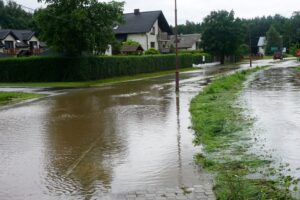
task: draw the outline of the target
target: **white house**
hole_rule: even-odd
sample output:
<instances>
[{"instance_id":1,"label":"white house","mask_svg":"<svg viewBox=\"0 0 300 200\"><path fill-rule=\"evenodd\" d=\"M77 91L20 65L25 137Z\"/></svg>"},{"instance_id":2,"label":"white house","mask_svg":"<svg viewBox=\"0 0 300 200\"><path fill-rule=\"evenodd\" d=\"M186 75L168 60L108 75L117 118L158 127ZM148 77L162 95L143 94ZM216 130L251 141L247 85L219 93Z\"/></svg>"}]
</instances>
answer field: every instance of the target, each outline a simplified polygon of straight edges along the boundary
<instances>
[{"instance_id":1,"label":"white house","mask_svg":"<svg viewBox=\"0 0 300 200\"><path fill-rule=\"evenodd\" d=\"M265 55L265 51L266 41L266 37L263 37L263 36L259 38L257 46L258 46L258 53L263 54L261 55Z\"/></svg>"},{"instance_id":2,"label":"white house","mask_svg":"<svg viewBox=\"0 0 300 200\"><path fill-rule=\"evenodd\" d=\"M20 30L4 29L0 29L0 53L10 55L15 55L19 54L22 50L28 51L32 54L37 54L41 53L41 49L44 47L44 43L40 42L35 33L29 30Z\"/></svg>"},{"instance_id":3,"label":"white house","mask_svg":"<svg viewBox=\"0 0 300 200\"><path fill-rule=\"evenodd\" d=\"M172 30L167 21L162 11L156 11L142 12L141 13L139 9L135 9L133 13L124 14L124 24L120 24L115 27L115 31L116 37L119 41L123 41L132 40L140 43L143 49L147 50L151 48L154 48L162 52L169 51L170 37L168 36L172 34Z\"/></svg>"}]
</instances>

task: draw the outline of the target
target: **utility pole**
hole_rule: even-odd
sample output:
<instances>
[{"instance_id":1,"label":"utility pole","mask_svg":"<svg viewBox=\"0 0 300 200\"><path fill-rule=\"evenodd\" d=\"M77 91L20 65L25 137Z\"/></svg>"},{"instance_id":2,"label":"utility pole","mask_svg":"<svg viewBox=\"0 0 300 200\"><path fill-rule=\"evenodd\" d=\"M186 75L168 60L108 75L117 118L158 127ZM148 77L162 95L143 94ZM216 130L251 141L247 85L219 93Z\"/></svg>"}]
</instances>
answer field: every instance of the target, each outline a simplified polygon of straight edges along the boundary
<instances>
[{"instance_id":1,"label":"utility pole","mask_svg":"<svg viewBox=\"0 0 300 200\"><path fill-rule=\"evenodd\" d=\"M175 79L176 85L176 92L179 92L179 65L178 48L178 29L177 8L177 0L175 0L175 41L176 57L176 68L175 77L176 81Z\"/></svg>"},{"instance_id":2,"label":"utility pole","mask_svg":"<svg viewBox=\"0 0 300 200\"><path fill-rule=\"evenodd\" d=\"M249 43L250 45L249 50L250 48L249 55L250 63L250 67L252 67L252 47L251 32L251 26L249 26Z\"/></svg>"}]
</instances>

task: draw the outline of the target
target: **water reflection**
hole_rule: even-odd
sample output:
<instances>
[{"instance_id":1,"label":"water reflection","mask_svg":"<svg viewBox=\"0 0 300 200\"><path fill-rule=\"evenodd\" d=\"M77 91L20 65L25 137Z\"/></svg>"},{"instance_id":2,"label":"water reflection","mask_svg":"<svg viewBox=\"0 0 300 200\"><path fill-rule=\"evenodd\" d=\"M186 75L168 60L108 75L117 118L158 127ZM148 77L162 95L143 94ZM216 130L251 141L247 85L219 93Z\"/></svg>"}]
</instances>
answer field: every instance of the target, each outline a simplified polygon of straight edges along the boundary
<instances>
[{"instance_id":1,"label":"water reflection","mask_svg":"<svg viewBox=\"0 0 300 200\"><path fill-rule=\"evenodd\" d=\"M0 111L0 199L75 199L100 198L107 193L121 193L130 190L144 189L151 186L162 187L190 186L211 180L193 163L193 155L200 150L192 145L193 131L189 129L190 125L189 105L191 100L209 80L211 75L221 72L215 67L208 70L181 75L181 91L179 96L174 93L173 76L126 83L94 89L79 90L66 94L12 109Z\"/></svg>"},{"instance_id":2,"label":"water reflection","mask_svg":"<svg viewBox=\"0 0 300 200\"><path fill-rule=\"evenodd\" d=\"M273 158L279 163L289 163L292 171L292 174L300 178L299 170L295 170L300 167L300 159L299 155L300 149L300 106L299 102L300 96L300 89L299 78L294 68L276 68L265 71L257 76L250 83L243 97L250 109L251 112L257 119L254 126L253 133L254 137L259 138L258 142L256 142L255 150L262 153L260 154L272 154Z\"/></svg>"}]
</instances>

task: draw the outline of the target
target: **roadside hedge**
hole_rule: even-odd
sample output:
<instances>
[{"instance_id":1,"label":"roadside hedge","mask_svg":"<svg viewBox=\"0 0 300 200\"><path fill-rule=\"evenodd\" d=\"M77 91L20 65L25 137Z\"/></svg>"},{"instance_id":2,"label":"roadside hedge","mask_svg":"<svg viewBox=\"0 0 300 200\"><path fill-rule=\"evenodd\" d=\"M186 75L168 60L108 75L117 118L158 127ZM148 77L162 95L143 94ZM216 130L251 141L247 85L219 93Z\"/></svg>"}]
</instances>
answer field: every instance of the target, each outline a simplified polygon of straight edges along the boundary
<instances>
[{"instance_id":1,"label":"roadside hedge","mask_svg":"<svg viewBox=\"0 0 300 200\"><path fill-rule=\"evenodd\" d=\"M170 54L170 55L137 56L117 56L85 57L74 58L60 57L39 57L17 58L12 58L0 59L0 82L49 82L72 81L82 81L103 79L112 77L133 75L143 73L148 73L175 69L175 55ZM193 56L190 54L180 55L180 67L185 68L192 67L193 61Z\"/></svg>"},{"instance_id":2,"label":"roadside hedge","mask_svg":"<svg viewBox=\"0 0 300 200\"><path fill-rule=\"evenodd\" d=\"M213 62L213 58L210 54L206 53L194 53L196 54L192 54L193 58L193 64L202 64L204 63L203 60L203 56L205 56L205 63L210 63Z\"/></svg>"}]
</instances>

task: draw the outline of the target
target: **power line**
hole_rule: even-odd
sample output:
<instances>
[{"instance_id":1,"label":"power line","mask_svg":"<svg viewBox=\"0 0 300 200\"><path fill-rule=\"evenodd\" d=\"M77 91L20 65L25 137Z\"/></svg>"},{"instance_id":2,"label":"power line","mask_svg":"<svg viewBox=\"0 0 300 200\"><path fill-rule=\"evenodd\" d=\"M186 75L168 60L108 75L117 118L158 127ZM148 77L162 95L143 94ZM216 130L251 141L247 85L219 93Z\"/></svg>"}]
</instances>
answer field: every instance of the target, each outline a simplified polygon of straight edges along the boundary
<instances>
[{"instance_id":1,"label":"power line","mask_svg":"<svg viewBox=\"0 0 300 200\"><path fill-rule=\"evenodd\" d=\"M14 2L18 5L23 9L27 11L32 13L35 12L36 9L31 8L27 6L20 4L14 1L8 0L3 0L6 1L7 5L9 2Z\"/></svg>"}]
</instances>

